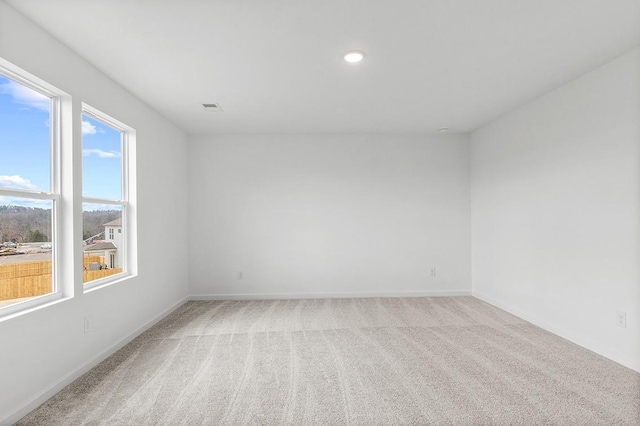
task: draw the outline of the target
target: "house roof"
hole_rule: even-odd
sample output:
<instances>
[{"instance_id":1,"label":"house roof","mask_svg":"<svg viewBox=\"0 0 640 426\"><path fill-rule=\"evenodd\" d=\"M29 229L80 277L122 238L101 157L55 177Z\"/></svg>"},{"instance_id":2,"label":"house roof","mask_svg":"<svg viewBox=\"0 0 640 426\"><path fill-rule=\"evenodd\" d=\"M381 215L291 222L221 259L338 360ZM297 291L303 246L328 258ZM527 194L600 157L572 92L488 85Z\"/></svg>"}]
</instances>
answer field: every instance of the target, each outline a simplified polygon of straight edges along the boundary
<instances>
[{"instance_id":1,"label":"house roof","mask_svg":"<svg viewBox=\"0 0 640 426\"><path fill-rule=\"evenodd\" d=\"M103 226L122 226L122 221L121 217L110 222L103 224Z\"/></svg>"},{"instance_id":2,"label":"house roof","mask_svg":"<svg viewBox=\"0 0 640 426\"><path fill-rule=\"evenodd\" d=\"M92 245L85 248L84 251L98 251L111 250L115 250L118 248L111 242L99 242L97 243Z\"/></svg>"}]
</instances>

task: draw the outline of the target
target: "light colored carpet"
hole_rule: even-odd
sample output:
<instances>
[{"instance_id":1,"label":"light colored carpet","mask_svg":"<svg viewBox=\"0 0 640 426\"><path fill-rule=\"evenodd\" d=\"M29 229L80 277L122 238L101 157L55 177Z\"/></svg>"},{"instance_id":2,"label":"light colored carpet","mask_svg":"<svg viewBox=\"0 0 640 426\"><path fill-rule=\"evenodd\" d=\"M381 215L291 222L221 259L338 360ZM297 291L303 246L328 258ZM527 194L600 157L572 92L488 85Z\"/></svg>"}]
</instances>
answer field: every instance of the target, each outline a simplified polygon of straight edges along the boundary
<instances>
[{"instance_id":1,"label":"light colored carpet","mask_svg":"<svg viewBox=\"0 0 640 426\"><path fill-rule=\"evenodd\" d=\"M252 424L393 425L397 424L436 425L624 425L640 425L640 374L540 329L472 297L445 297L441 298L396 298L189 302L21 420L19 425L235 425Z\"/></svg>"}]
</instances>

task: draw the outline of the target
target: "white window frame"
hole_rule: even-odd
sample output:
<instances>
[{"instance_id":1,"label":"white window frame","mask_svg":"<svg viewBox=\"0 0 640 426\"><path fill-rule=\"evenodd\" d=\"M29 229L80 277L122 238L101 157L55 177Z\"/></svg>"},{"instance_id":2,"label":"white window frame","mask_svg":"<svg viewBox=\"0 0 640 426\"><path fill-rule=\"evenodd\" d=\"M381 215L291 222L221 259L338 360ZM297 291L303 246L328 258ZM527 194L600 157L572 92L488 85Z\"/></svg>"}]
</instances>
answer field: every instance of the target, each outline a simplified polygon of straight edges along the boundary
<instances>
[{"instance_id":1,"label":"white window frame","mask_svg":"<svg viewBox=\"0 0 640 426\"><path fill-rule=\"evenodd\" d=\"M49 138L50 146L50 187L48 191L33 191L8 188L0 188L0 196L4 196L51 201L52 216L51 221L52 263L52 292L44 295L37 296L0 308L0 321L18 314L63 298L63 290L60 277L63 266L60 261L59 248L63 244L60 225L62 198L61 165L62 127L62 97L70 98L67 94L5 60L0 57L0 74L45 96L50 98L50 111L49 120L50 134Z\"/></svg>"},{"instance_id":2,"label":"white window frame","mask_svg":"<svg viewBox=\"0 0 640 426\"><path fill-rule=\"evenodd\" d=\"M85 293L123 280L136 275L137 271L135 204L135 170L133 169L135 152L135 130L131 127L89 105L82 103L82 108L80 119L85 115L120 132L121 136L121 200L116 200L82 196L82 203L112 205L121 207L121 220L122 226L126 231L123 237L123 247L118 247L118 250L122 250L122 273L116 274L82 284Z\"/></svg>"}]
</instances>

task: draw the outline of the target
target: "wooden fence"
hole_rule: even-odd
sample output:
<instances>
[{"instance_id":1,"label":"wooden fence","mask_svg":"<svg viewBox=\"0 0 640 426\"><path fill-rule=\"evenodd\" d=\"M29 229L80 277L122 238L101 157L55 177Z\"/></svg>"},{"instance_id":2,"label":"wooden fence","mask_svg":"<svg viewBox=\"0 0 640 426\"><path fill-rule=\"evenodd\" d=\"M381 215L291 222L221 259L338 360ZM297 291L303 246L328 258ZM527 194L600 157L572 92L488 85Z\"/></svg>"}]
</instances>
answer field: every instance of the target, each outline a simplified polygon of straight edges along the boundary
<instances>
[{"instance_id":1,"label":"wooden fence","mask_svg":"<svg viewBox=\"0 0 640 426\"><path fill-rule=\"evenodd\" d=\"M41 261L39 262L29 262L0 265L0 301L5 300L39 296L52 292L52 261ZM93 262L104 263L104 256L92 256L84 258L85 269L83 272L83 283L121 273L122 269L118 268L114 269L105 269L92 271L88 270L88 264Z\"/></svg>"},{"instance_id":2,"label":"wooden fence","mask_svg":"<svg viewBox=\"0 0 640 426\"><path fill-rule=\"evenodd\" d=\"M83 283L85 283L112 275L118 274L122 272L122 269L119 268L109 269L90 270L90 264L96 264L105 265L105 256L83 256L83 266L84 270L83 275Z\"/></svg>"},{"instance_id":3,"label":"wooden fence","mask_svg":"<svg viewBox=\"0 0 640 426\"><path fill-rule=\"evenodd\" d=\"M83 267L85 271L89 270L89 264L94 263L99 263L100 265L104 265L105 263L105 256L83 256Z\"/></svg>"},{"instance_id":4,"label":"wooden fence","mask_svg":"<svg viewBox=\"0 0 640 426\"><path fill-rule=\"evenodd\" d=\"M118 274L122 272L122 268L116 268L112 269L107 269L91 271L83 271L83 283L85 283L112 275Z\"/></svg>"},{"instance_id":5,"label":"wooden fence","mask_svg":"<svg viewBox=\"0 0 640 426\"><path fill-rule=\"evenodd\" d=\"M39 262L30 262L0 265L0 300L14 299L37 296L50 293L52 288L52 281L51 277L52 261L41 261Z\"/></svg>"}]
</instances>

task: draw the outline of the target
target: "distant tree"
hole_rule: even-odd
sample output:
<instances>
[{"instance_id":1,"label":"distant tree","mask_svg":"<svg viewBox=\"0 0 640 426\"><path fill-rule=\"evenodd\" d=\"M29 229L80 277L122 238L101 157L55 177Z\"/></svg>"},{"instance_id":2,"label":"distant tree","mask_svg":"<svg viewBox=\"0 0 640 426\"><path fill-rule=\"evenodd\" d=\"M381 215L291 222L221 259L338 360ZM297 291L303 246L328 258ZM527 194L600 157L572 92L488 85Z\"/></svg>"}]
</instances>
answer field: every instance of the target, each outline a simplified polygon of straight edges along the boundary
<instances>
[{"instance_id":1,"label":"distant tree","mask_svg":"<svg viewBox=\"0 0 640 426\"><path fill-rule=\"evenodd\" d=\"M27 242L44 242L48 241L47 235L46 235L42 232L41 231L36 229L37 230L29 230L27 234Z\"/></svg>"},{"instance_id":2,"label":"distant tree","mask_svg":"<svg viewBox=\"0 0 640 426\"><path fill-rule=\"evenodd\" d=\"M83 211L83 238L84 240L104 232L104 224L112 221L120 217L121 217L121 212L116 210L98 210L94 211Z\"/></svg>"},{"instance_id":3,"label":"distant tree","mask_svg":"<svg viewBox=\"0 0 640 426\"><path fill-rule=\"evenodd\" d=\"M8 205L0 206L0 226L2 237L2 241L22 242L35 241L49 241L51 225L51 209L46 209L36 208ZM38 233L33 234L37 229ZM40 234L44 234L44 238Z\"/></svg>"},{"instance_id":4,"label":"distant tree","mask_svg":"<svg viewBox=\"0 0 640 426\"><path fill-rule=\"evenodd\" d=\"M47 209L28 207L9 205L0 205L0 243L5 241L22 242L40 242L51 241L51 210ZM83 240L104 232L104 224L121 217L121 211L117 210L99 210L83 212Z\"/></svg>"}]
</instances>

